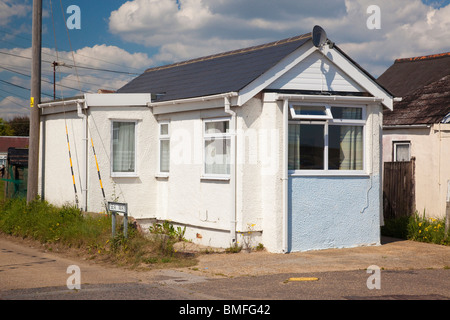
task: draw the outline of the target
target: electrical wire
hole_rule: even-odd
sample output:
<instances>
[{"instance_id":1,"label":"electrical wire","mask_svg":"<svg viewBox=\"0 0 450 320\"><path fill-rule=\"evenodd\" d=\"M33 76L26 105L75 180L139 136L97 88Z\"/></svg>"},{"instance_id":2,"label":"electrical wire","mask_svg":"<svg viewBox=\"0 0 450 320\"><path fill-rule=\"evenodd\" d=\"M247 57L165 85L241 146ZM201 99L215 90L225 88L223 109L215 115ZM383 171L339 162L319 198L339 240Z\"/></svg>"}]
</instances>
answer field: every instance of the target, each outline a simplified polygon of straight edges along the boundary
<instances>
[{"instance_id":1,"label":"electrical wire","mask_svg":"<svg viewBox=\"0 0 450 320\"><path fill-rule=\"evenodd\" d=\"M71 65L67 65L67 67L78 68L103 72L107 72L120 74L133 75L140 75L139 73L135 73L122 71L114 70L99 68L92 67ZM16 54L0 51L0 54L2 54L16 57L31 60L31 57L28 57ZM42 59L41 62L53 63L53 61L50 61Z\"/></svg>"},{"instance_id":2,"label":"electrical wire","mask_svg":"<svg viewBox=\"0 0 450 320\"><path fill-rule=\"evenodd\" d=\"M13 86L26 90L30 91L30 88L26 88L26 87L15 84L5 80L0 79L0 82ZM42 94L53 98L53 95L48 94L43 92L40 93Z\"/></svg>"}]
</instances>

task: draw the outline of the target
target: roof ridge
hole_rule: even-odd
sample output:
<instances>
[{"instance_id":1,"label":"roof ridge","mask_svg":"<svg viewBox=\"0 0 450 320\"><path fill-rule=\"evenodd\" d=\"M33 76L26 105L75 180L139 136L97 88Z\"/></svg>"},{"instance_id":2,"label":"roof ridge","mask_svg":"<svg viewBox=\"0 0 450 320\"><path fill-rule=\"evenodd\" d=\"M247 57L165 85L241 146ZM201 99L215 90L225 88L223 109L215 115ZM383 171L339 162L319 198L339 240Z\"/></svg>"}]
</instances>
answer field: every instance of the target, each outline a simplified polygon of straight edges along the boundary
<instances>
[{"instance_id":1,"label":"roof ridge","mask_svg":"<svg viewBox=\"0 0 450 320\"><path fill-rule=\"evenodd\" d=\"M445 57L450 56L450 52L446 52L444 53L434 54L430 55L413 57L407 58L400 58L395 60L395 63L410 62L426 60L436 59Z\"/></svg>"},{"instance_id":2,"label":"roof ridge","mask_svg":"<svg viewBox=\"0 0 450 320\"><path fill-rule=\"evenodd\" d=\"M211 55L197 58L180 62L162 66L150 68L145 70L145 73L150 72L171 68L198 62L205 61L227 56L248 52L254 51L266 48L284 44L300 40L311 37L311 33L307 33L305 34L296 36L276 41L260 45L229 51Z\"/></svg>"}]
</instances>

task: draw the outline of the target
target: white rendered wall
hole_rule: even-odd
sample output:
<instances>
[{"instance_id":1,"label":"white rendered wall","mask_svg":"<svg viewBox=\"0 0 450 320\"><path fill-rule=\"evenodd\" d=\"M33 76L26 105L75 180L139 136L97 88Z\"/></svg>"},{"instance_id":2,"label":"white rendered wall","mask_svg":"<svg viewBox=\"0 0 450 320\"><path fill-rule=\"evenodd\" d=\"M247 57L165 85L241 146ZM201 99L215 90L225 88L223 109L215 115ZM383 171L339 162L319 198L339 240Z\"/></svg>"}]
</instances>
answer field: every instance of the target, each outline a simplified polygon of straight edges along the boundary
<instances>
[{"instance_id":1,"label":"white rendered wall","mask_svg":"<svg viewBox=\"0 0 450 320\"><path fill-rule=\"evenodd\" d=\"M69 112L65 114L47 115L42 117L42 121L46 125L41 124L42 131L41 134L40 154L39 187L40 194L44 196L46 200L56 205L61 205L68 204L75 205L75 194L70 166L69 153L68 145L66 135L66 123L69 135L70 149L78 198L81 204L82 199L80 181L80 175L82 148L82 120L77 116L76 112ZM45 182L42 181L42 167L44 167L45 173ZM45 138L45 143L42 142Z\"/></svg>"}]
</instances>

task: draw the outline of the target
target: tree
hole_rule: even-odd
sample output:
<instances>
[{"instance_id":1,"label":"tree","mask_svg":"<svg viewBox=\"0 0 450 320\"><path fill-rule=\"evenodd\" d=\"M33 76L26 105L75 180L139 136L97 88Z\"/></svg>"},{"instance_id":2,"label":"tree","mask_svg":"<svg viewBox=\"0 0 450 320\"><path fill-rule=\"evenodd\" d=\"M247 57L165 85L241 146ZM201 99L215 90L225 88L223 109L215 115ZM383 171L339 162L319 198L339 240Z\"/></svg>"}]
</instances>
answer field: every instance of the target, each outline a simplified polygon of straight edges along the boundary
<instances>
[{"instance_id":1,"label":"tree","mask_svg":"<svg viewBox=\"0 0 450 320\"><path fill-rule=\"evenodd\" d=\"M1 118L0 119L0 136L10 136L14 135L14 133L9 124Z\"/></svg>"},{"instance_id":2,"label":"tree","mask_svg":"<svg viewBox=\"0 0 450 320\"><path fill-rule=\"evenodd\" d=\"M29 116L17 116L8 122L8 123L11 128L13 132L13 135L18 136L29 136L29 125L30 121L28 117Z\"/></svg>"}]
</instances>

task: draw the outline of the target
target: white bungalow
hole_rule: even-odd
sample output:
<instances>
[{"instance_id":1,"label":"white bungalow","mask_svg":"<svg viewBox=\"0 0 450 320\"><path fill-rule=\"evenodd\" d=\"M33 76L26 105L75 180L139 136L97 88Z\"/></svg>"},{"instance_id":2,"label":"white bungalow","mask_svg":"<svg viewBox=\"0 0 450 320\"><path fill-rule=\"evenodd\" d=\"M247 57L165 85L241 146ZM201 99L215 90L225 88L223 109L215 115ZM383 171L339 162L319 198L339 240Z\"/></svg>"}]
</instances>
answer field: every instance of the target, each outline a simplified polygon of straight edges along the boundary
<instances>
[{"instance_id":1,"label":"white bungalow","mask_svg":"<svg viewBox=\"0 0 450 320\"><path fill-rule=\"evenodd\" d=\"M88 94L75 98L40 104L42 115L40 191L43 198L55 204L75 203L75 194L82 209L88 211L104 211L104 201L96 163L96 155L106 201L127 202L129 214L146 227L156 221L169 220L176 226L186 226L186 237L194 242L217 247L229 247L235 243L255 246L260 243L271 252L286 252L380 244L380 223L382 215L381 178L381 129L383 108L392 109L393 97L373 78L333 43L325 38L323 30L316 27L315 32L267 44L149 69L113 94ZM74 180L69 162L66 127L68 133Z\"/></svg>"}]
</instances>

